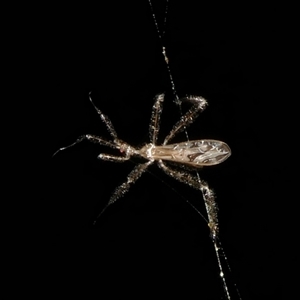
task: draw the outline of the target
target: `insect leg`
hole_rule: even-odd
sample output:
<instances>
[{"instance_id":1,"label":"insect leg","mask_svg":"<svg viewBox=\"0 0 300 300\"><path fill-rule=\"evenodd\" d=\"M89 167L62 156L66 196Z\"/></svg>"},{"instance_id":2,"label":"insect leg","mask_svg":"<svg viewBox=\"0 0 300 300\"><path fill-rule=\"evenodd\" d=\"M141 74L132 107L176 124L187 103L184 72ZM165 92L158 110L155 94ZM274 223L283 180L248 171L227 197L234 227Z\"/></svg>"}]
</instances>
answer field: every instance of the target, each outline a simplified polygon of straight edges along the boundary
<instances>
[{"instance_id":1,"label":"insect leg","mask_svg":"<svg viewBox=\"0 0 300 300\"><path fill-rule=\"evenodd\" d=\"M180 104L184 101L188 101L192 103L193 103L193 105L180 119L174 126L167 137L165 139L163 145L165 145L178 133L182 131L188 126L192 123L193 123L195 119L199 114L199 113L203 111L207 105L207 101L202 97L198 96L188 96L179 100Z\"/></svg>"},{"instance_id":2,"label":"insect leg","mask_svg":"<svg viewBox=\"0 0 300 300\"><path fill-rule=\"evenodd\" d=\"M179 181L184 183L192 187L201 191L204 199L205 204L208 217L208 224L210 231L212 240L216 240L218 236L218 214L217 216L218 209L214 194L205 181L201 180L199 176L194 176L188 172L172 169L166 165L164 163L161 159L158 162L159 167L168 175Z\"/></svg>"},{"instance_id":3,"label":"insect leg","mask_svg":"<svg viewBox=\"0 0 300 300\"><path fill-rule=\"evenodd\" d=\"M147 163L137 165L129 174L127 178L127 181L122 184L118 187L116 189L112 195L108 203L107 204L97 217L93 224L95 224L97 220L103 213L107 208L109 206L115 202L120 198L129 190L130 186L136 182L136 181L148 167L150 165L154 162L152 161L145 162Z\"/></svg>"},{"instance_id":4,"label":"insect leg","mask_svg":"<svg viewBox=\"0 0 300 300\"><path fill-rule=\"evenodd\" d=\"M98 155L98 159L99 159L112 162L123 162L129 160L130 156L117 156L106 154L102 154L102 153Z\"/></svg>"},{"instance_id":5,"label":"insect leg","mask_svg":"<svg viewBox=\"0 0 300 300\"><path fill-rule=\"evenodd\" d=\"M104 115L100 109L94 104L91 97L91 93L89 93L89 99L92 104L99 115L102 121L103 121L106 126L108 131L114 140L118 140L117 134L111 121L108 117L109 116Z\"/></svg>"},{"instance_id":6,"label":"insect leg","mask_svg":"<svg viewBox=\"0 0 300 300\"><path fill-rule=\"evenodd\" d=\"M164 100L164 94L158 94L160 95L156 95L154 100L155 100L152 110L152 113L149 128L149 132L150 142L154 144L155 145L157 141L160 125L160 119L162 111L162 104Z\"/></svg>"},{"instance_id":7,"label":"insect leg","mask_svg":"<svg viewBox=\"0 0 300 300\"><path fill-rule=\"evenodd\" d=\"M79 143L86 139L87 140L92 142L95 143L111 147L112 148L119 148L114 143L105 140L100 137L94 135L86 134L88 135L83 135L77 138L77 140L73 143L72 144L65 147L63 147L59 149L54 153L52 157L56 155L59 152L74 146Z\"/></svg>"}]
</instances>

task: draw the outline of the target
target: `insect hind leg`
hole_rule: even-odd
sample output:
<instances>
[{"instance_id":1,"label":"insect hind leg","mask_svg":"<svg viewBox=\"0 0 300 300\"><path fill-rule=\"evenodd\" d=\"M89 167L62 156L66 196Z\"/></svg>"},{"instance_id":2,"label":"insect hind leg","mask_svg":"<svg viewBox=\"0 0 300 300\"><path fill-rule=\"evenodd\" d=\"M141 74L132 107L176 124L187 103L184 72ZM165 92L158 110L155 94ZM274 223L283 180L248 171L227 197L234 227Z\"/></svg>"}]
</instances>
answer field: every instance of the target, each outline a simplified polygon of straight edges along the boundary
<instances>
[{"instance_id":1,"label":"insect hind leg","mask_svg":"<svg viewBox=\"0 0 300 300\"><path fill-rule=\"evenodd\" d=\"M188 185L196 189L201 191L205 204L208 217L208 226L210 230L211 237L213 240L217 240L219 228L218 225L218 217L217 213L218 211L218 207L215 198L214 192L211 190L206 182L200 179L199 175L194 176L188 172L176 170L167 166L161 159L158 162L159 167L168 175L179 181Z\"/></svg>"}]
</instances>

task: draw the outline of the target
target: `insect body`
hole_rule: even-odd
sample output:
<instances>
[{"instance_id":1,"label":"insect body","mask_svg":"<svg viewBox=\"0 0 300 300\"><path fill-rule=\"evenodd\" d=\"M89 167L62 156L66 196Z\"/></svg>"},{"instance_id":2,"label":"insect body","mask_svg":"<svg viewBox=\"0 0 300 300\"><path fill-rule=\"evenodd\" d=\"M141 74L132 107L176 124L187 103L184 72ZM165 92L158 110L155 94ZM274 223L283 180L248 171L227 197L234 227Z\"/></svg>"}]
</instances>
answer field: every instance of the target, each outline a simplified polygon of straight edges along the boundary
<instances>
[{"instance_id":1,"label":"insect body","mask_svg":"<svg viewBox=\"0 0 300 300\"><path fill-rule=\"evenodd\" d=\"M140 154L146 154L146 158L150 159L159 160L164 160L171 161L188 165L194 167L198 167L214 165L221 163L229 157L231 153L229 146L225 143L220 141L204 139L205 140L199 140L161 146L155 146L152 144L147 145L140 150Z\"/></svg>"},{"instance_id":2,"label":"insect body","mask_svg":"<svg viewBox=\"0 0 300 300\"><path fill-rule=\"evenodd\" d=\"M105 207L101 211L97 218L112 204L124 195L129 189L147 169L150 165L155 163L168 175L181 182L201 191L204 201L207 214L207 222L217 258L220 274L227 299L231 299L225 279L221 258L223 257L229 269L228 262L218 237L219 226L218 225L218 208L215 199L214 193L209 187L207 183L201 179L198 173L191 170L214 165L221 163L227 159L231 154L231 150L227 144L221 141L211 139L189 140L186 128L193 123L199 114L204 110L207 105L207 101L202 97L198 96L187 96L180 99L176 92L175 87L169 65L169 60L166 54L166 49L163 42L164 31L160 32L152 4L151 0L148 1L151 8L154 22L159 37L162 43L162 50L169 76L173 92L175 97L174 101L180 109L181 117L179 121L175 124L161 145L157 145L164 94L160 94L155 97L149 128L150 142L140 148L136 148L119 139L112 123L108 117L102 113L100 109L95 106L90 95L89 99L105 125L111 137L110 141L95 135L86 134L81 136L71 145L58 149L54 154L73 146L85 140L120 150L121 156L102 153L98 155L98 159L114 162L124 162L135 156L142 158L146 161L136 165L128 175L126 181L116 188ZM169 143L173 138L183 130L186 134L186 141L179 143ZM181 112L181 106L182 102L188 102L193 105L183 116ZM166 24L166 17L168 9L168 0L166 4L164 23L164 27ZM178 168L172 167L170 163L177 164ZM198 212L198 211L188 200L187 202ZM222 256L218 255L221 250Z\"/></svg>"},{"instance_id":3,"label":"insect body","mask_svg":"<svg viewBox=\"0 0 300 300\"><path fill-rule=\"evenodd\" d=\"M88 134L80 137L72 144L66 147L61 148L53 154L66 149L86 139L92 142L120 150L122 156L118 156L102 153L98 155L98 159L116 162L123 162L128 160L133 156L138 156L146 159L146 162L137 164L127 177L127 181L116 188L109 201L98 217L102 214L107 207L123 196L148 167L153 163L157 161L158 166L167 174L177 180L189 185L194 188L201 190L206 204L210 208L209 225L213 237L217 235L218 228L217 215L217 210L213 193L209 188L206 182L202 181L199 176L194 175L185 169L179 170L170 167L166 162L171 161L179 166L186 166L199 168L205 166L209 166L218 164L224 161L231 155L231 151L228 145L221 141L207 139L190 141L179 143L169 144L169 141L177 134L183 130L193 122L200 112L204 110L207 104L204 98L197 96L190 96L180 99L181 102L188 101L194 105L180 119L174 126L166 138L161 146L156 145L159 132L160 120L164 98L164 94L160 94L155 97L149 129L150 143L139 149L135 148L123 141L119 139L110 119L102 113L100 109L95 106L90 96L90 101L106 126L113 140L106 140L98 136Z\"/></svg>"}]
</instances>

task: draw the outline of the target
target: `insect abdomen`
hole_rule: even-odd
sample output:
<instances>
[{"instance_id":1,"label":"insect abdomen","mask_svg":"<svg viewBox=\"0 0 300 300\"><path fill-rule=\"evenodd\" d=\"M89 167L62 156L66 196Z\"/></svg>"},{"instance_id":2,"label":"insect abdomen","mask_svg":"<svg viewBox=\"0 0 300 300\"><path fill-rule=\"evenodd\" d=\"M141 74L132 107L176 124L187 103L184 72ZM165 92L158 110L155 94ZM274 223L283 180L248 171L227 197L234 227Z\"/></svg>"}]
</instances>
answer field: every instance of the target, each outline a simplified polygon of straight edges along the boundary
<instances>
[{"instance_id":1,"label":"insect abdomen","mask_svg":"<svg viewBox=\"0 0 300 300\"><path fill-rule=\"evenodd\" d=\"M198 140L194 141L190 141L176 144L172 144L163 146L154 146L151 150L151 155L153 159L157 160L161 159L191 165L195 167L207 166L214 165L218 164L224 161L231 155L231 151L228 145L222 141L214 140Z\"/></svg>"}]
</instances>

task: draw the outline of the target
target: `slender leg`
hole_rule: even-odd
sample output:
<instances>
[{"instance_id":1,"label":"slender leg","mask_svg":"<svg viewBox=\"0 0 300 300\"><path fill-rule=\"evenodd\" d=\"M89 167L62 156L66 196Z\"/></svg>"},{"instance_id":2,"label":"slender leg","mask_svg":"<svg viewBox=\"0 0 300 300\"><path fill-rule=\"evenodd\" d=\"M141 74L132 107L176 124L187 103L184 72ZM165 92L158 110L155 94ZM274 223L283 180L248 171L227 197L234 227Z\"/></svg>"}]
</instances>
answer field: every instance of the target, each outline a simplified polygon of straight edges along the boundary
<instances>
[{"instance_id":1,"label":"slender leg","mask_svg":"<svg viewBox=\"0 0 300 300\"><path fill-rule=\"evenodd\" d=\"M98 159L99 159L112 162L123 162L129 160L130 156L129 155L125 156L117 156L106 154L102 154L102 153L98 155Z\"/></svg>"},{"instance_id":2,"label":"slender leg","mask_svg":"<svg viewBox=\"0 0 300 300\"><path fill-rule=\"evenodd\" d=\"M163 145L166 145L175 135L183 130L192 123L193 123L195 119L199 114L200 112L204 110L207 105L207 101L202 97L198 96L187 96L187 97L180 99L180 103L184 101L188 101L193 103L193 106L187 111L185 115L182 116L180 120L176 123L169 134L165 139Z\"/></svg>"},{"instance_id":3,"label":"slender leg","mask_svg":"<svg viewBox=\"0 0 300 300\"><path fill-rule=\"evenodd\" d=\"M215 240L218 236L218 214L217 216L218 209L214 194L205 181L201 180L199 176L194 176L187 172L172 169L166 165L164 163L161 159L158 162L159 167L168 175L179 181L184 183L192 187L201 191L204 199L205 204L208 217L208 225L210 229L212 239Z\"/></svg>"},{"instance_id":4,"label":"slender leg","mask_svg":"<svg viewBox=\"0 0 300 300\"><path fill-rule=\"evenodd\" d=\"M157 141L159 131L160 127L160 119L162 111L162 104L164 100L164 94L160 94L155 96L155 101L152 109L152 113L150 122L149 129L150 142L155 145Z\"/></svg>"},{"instance_id":5,"label":"slender leg","mask_svg":"<svg viewBox=\"0 0 300 300\"><path fill-rule=\"evenodd\" d=\"M92 135L86 134L88 135L83 135L77 138L77 140L73 143L72 144L65 147L63 147L59 149L54 153L52 157L56 155L59 152L74 146L79 143L86 139L87 140L92 142L95 143L107 146L118 149L119 147L113 143L109 141L107 141L97 136L93 135Z\"/></svg>"},{"instance_id":6,"label":"slender leg","mask_svg":"<svg viewBox=\"0 0 300 300\"><path fill-rule=\"evenodd\" d=\"M97 220L109 206L115 202L120 198L129 190L130 186L136 182L137 180L148 167L150 165L154 162L152 161L145 162L147 163L137 165L129 174L127 178L127 181L122 184L118 187L116 189L112 195L108 203L107 204L97 217L93 224L95 224Z\"/></svg>"},{"instance_id":7,"label":"slender leg","mask_svg":"<svg viewBox=\"0 0 300 300\"><path fill-rule=\"evenodd\" d=\"M109 120L108 116L104 115L100 109L96 107L96 106L93 102L91 96L91 92L89 95L89 99L92 104L97 112L100 116L101 120L103 121L106 126L108 130L108 131L114 140L118 140L117 134L110 119Z\"/></svg>"}]
</instances>

